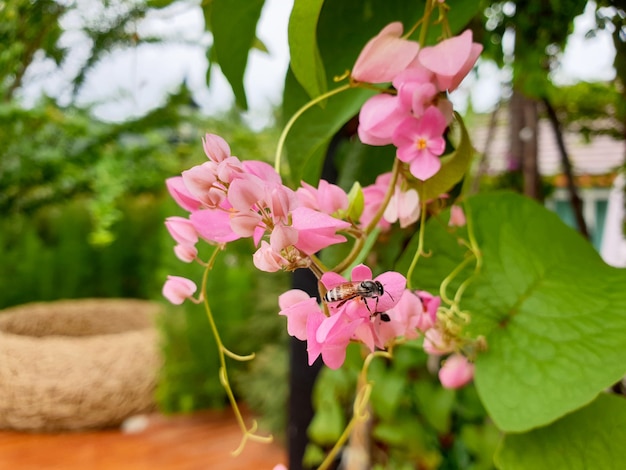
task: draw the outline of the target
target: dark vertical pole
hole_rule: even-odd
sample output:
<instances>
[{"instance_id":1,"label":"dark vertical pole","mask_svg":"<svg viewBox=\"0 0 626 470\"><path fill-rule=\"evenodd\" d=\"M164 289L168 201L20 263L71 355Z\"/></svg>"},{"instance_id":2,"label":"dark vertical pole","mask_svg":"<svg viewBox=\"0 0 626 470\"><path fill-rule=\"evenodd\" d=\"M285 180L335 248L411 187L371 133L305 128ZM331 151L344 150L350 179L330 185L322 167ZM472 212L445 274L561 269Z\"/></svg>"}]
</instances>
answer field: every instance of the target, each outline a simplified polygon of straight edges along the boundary
<instances>
[{"instance_id":1,"label":"dark vertical pole","mask_svg":"<svg viewBox=\"0 0 626 470\"><path fill-rule=\"evenodd\" d=\"M319 357L312 366L308 366L308 358L306 343L295 338L291 338L290 347L290 375L289 382L290 392L288 408L288 423L287 430L289 465L290 470L305 470L302 462L305 449L308 443L307 429L312 419L314 412L311 401L312 390L318 374L323 364ZM331 183L336 182L337 178L337 172L334 163L334 157L338 145L346 135L346 127L337 133L330 142L325 159L321 177ZM319 299L317 280L311 271L304 269L299 269L293 273L292 282L293 288L298 288Z\"/></svg>"}]
</instances>

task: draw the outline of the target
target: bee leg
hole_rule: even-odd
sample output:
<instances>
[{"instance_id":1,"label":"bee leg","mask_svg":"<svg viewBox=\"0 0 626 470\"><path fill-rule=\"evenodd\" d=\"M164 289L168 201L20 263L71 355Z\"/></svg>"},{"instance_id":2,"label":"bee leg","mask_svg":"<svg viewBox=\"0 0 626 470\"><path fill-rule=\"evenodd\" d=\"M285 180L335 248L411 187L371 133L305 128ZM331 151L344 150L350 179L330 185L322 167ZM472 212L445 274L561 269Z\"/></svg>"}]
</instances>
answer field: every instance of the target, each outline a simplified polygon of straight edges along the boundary
<instances>
[{"instance_id":1,"label":"bee leg","mask_svg":"<svg viewBox=\"0 0 626 470\"><path fill-rule=\"evenodd\" d=\"M386 313L380 313L380 315L381 321L385 322L389 322L390 320L390 318L388 314Z\"/></svg>"}]
</instances>

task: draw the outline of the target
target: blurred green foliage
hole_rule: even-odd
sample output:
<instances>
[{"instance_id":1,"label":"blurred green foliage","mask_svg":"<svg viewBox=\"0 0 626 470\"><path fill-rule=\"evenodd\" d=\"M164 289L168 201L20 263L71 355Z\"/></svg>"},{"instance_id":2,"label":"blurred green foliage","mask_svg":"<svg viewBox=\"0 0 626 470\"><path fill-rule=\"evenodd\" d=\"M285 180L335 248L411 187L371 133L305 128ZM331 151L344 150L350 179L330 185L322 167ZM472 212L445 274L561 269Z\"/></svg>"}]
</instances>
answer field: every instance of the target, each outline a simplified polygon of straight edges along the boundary
<instances>
[{"instance_id":1,"label":"blurred green foliage","mask_svg":"<svg viewBox=\"0 0 626 470\"><path fill-rule=\"evenodd\" d=\"M58 106L53 100L45 99L32 109L25 109L16 103L0 104L0 136L4 142L0 154L0 281L3 287L0 297L0 308L27 302L86 297L120 297L162 300L161 287L168 274L186 276L200 284L203 268L199 265L181 263L172 252L174 244L163 224L165 217L185 214L166 193L164 180L196 164L206 161L201 140L205 132L217 133L228 140L234 153L244 159L270 160L276 138L275 129L253 132L234 111L223 116L208 118L197 113L187 89L183 86L161 107L140 118L120 123L106 123L95 120L86 109ZM218 257L215 269L209 278L208 295L224 343L233 350L245 354L261 350L265 344L283 341L284 325L277 313L276 295L287 288L287 275L261 276L252 265L253 246L247 241L232 244ZM187 411L223 405L226 396L219 381L217 352L203 307L191 304L172 308L159 320L165 362L157 395L161 408L166 412ZM248 364L231 364L253 402L256 391L254 373L248 373Z\"/></svg>"}]
</instances>

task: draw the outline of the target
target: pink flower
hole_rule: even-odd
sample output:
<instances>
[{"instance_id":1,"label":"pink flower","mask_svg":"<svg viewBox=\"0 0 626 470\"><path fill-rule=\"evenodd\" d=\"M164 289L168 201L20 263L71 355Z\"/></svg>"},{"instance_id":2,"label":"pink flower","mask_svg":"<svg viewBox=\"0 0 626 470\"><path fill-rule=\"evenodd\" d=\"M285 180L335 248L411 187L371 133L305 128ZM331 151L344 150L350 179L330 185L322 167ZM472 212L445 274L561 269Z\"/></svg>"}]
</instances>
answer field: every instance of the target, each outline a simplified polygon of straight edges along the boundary
<instances>
[{"instance_id":1,"label":"pink flower","mask_svg":"<svg viewBox=\"0 0 626 470\"><path fill-rule=\"evenodd\" d=\"M424 307L426 315L429 321L425 321L423 325L424 326L419 329L424 332L435 325L437 321L437 311L441 303L441 297L433 295L426 291L416 291L416 293L420 298Z\"/></svg>"},{"instance_id":2,"label":"pink flower","mask_svg":"<svg viewBox=\"0 0 626 470\"><path fill-rule=\"evenodd\" d=\"M180 207L190 212L197 210L202 206L201 201L191 194L187 188L181 176L177 176L166 179L166 186L170 194Z\"/></svg>"},{"instance_id":3,"label":"pink flower","mask_svg":"<svg viewBox=\"0 0 626 470\"><path fill-rule=\"evenodd\" d=\"M415 117L421 117L425 109L432 104L434 99L438 93L436 86L432 82L432 73L421 66L417 65L406 70L401 73L394 79L393 84L398 91L398 98L399 106L403 111L409 112Z\"/></svg>"},{"instance_id":4,"label":"pink flower","mask_svg":"<svg viewBox=\"0 0 626 470\"><path fill-rule=\"evenodd\" d=\"M275 272L279 271L289 264L288 260L283 257L280 252L273 249L270 244L264 240L261 241L261 245L253 255L253 263L257 269L266 272Z\"/></svg>"},{"instance_id":5,"label":"pink flower","mask_svg":"<svg viewBox=\"0 0 626 470\"><path fill-rule=\"evenodd\" d=\"M419 326L425 316L422 303L418 296L409 290L405 289L398 303L391 309L386 312L389 318L389 322L381 322L378 324L377 339L379 347L383 348L394 339L400 337L404 337L407 339L416 339L419 335Z\"/></svg>"},{"instance_id":6,"label":"pink flower","mask_svg":"<svg viewBox=\"0 0 626 470\"><path fill-rule=\"evenodd\" d=\"M328 272L324 274L320 280L328 291L341 284L352 282L372 281L381 283L383 290L382 295L366 298L356 297L350 300L347 304L355 304L361 307L360 313L367 318L378 312L385 312L397 304L402 295L406 285L406 278L399 273L391 271L383 273L375 278L372 278L372 272L370 268L362 264L354 267L351 272L351 281L347 280L338 274L333 272ZM336 303L330 303L329 307L332 311L338 308Z\"/></svg>"},{"instance_id":7,"label":"pink flower","mask_svg":"<svg viewBox=\"0 0 626 470\"><path fill-rule=\"evenodd\" d=\"M217 181L215 162L209 161L191 168L182 172L182 178L185 186L193 196L207 206L214 207L220 203L225 196L224 191L220 189L217 194L214 189L214 185Z\"/></svg>"},{"instance_id":8,"label":"pink flower","mask_svg":"<svg viewBox=\"0 0 626 470\"><path fill-rule=\"evenodd\" d=\"M404 228L412 224L418 220L420 213L419 195L415 189L410 189L407 191L403 191L400 189L400 185L397 185L393 196L391 197L383 215L384 219L391 223L393 223L399 220L401 228Z\"/></svg>"},{"instance_id":9,"label":"pink flower","mask_svg":"<svg viewBox=\"0 0 626 470\"><path fill-rule=\"evenodd\" d=\"M198 288L195 283L187 278L176 276L168 276L167 280L164 284L162 291L163 296L170 302L175 305L181 305L186 299L191 298Z\"/></svg>"},{"instance_id":10,"label":"pink flower","mask_svg":"<svg viewBox=\"0 0 626 470\"><path fill-rule=\"evenodd\" d=\"M293 227L287 226L277 225L272 232L269 245L266 241L261 241L261 246L253 256L254 265L260 270L268 272L275 272L291 265L296 265L301 258L298 252L294 250L285 250L289 247L295 245L298 239L298 232Z\"/></svg>"},{"instance_id":11,"label":"pink flower","mask_svg":"<svg viewBox=\"0 0 626 470\"><path fill-rule=\"evenodd\" d=\"M461 227L466 224L466 218L463 210L461 206L456 205L452 205L450 211L449 226L454 226Z\"/></svg>"},{"instance_id":12,"label":"pink flower","mask_svg":"<svg viewBox=\"0 0 626 470\"><path fill-rule=\"evenodd\" d=\"M296 190L296 194L301 205L327 214L332 215L347 210L349 204L348 197L345 191L337 185L331 184L322 179L319 183L317 188L310 185L305 182L301 182L301 187Z\"/></svg>"},{"instance_id":13,"label":"pink flower","mask_svg":"<svg viewBox=\"0 0 626 470\"><path fill-rule=\"evenodd\" d=\"M425 336L423 344L423 348L429 355L441 355L453 352L455 349L455 345L454 341L444 337L441 331L438 328L434 327L425 331Z\"/></svg>"},{"instance_id":14,"label":"pink flower","mask_svg":"<svg viewBox=\"0 0 626 470\"><path fill-rule=\"evenodd\" d=\"M184 262L191 262L197 258L198 251L195 245L181 243L176 245L174 249L175 254L178 259Z\"/></svg>"},{"instance_id":15,"label":"pink flower","mask_svg":"<svg viewBox=\"0 0 626 470\"><path fill-rule=\"evenodd\" d=\"M482 51L482 45L473 42L473 35L471 30L467 30L458 36L450 38L441 42L434 46L424 48L419 52L418 59L421 64L435 74L438 86L441 91L451 91L457 88L463 79L472 68Z\"/></svg>"},{"instance_id":16,"label":"pink flower","mask_svg":"<svg viewBox=\"0 0 626 470\"><path fill-rule=\"evenodd\" d=\"M356 329L359 325L359 321L346 321L342 315L334 315L327 317L320 311L314 311L309 314L306 327L307 331L307 346L309 365L312 365L320 354L324 362L329 368L334 369L340 368L346 358L346 349Z\"/></svg>"},{"instance_id":17,"label":"pink flower","mask_svg":"<svg viewBox=\"0 0 626 470\"><path fill-rule=\"evenodd\" d=\"M445 141L443 134L447 126L445 118L436 107L430 106L419 119L408 117L399 124L393 135L393 142L397 149L397 157L402 161L410 164L410 171L417 179L426 180L438 172L441 166L438 156L442 154L445 149Z\"/></svg>"},{"instance_id":18,"label":"pink flower","mask_svg":"<svg viewBox=\"0 0 626 470\"><path fill-rule=\"evenodd\" d=\"M404 26L399 22L393 22L381 30L379 34L370 40L361 52L352 70L352 78L358 81L373 83L380 83L389 82L412 62L419 52L419 43L401 38Z\"/></svg>"},{"instance_id":19,"label":"pink flower","mask_svg":"<svg viewBox=\"0 0 626 470\"><path fill-rule=\"evenodd\" d=\"M166 218L165 224L168 231L174 240L179 243L194 245L198 240L198 235L191 221L182 217L175 216Z\"/></svg>"},{"instance_id":20,"label":"pink flower","mask_svg":"<svg viewBox=\"0 0 626 470\"><path fill-rule=\"evenodd\" d=\"M387 145L392 143L392 136L399 123L408 116L408 112L400 109L397 96L382 93L372 97L365 102L360 111L359 116L359 123L357 131L360 140L365 144L377 146Z\"/></svg>"},{"instance_id":21,"label":"pink flower","mask_svg":"<svg viewBox=\"0 0 626 470\"><path fill-rule=\"evenodd\" d=\"M224 160L230 156L230 148L226 141L221 137L217 135L207 133L202 141L204 150L207 157L212 161L218 163Z\"/></svg>"},{"instance_id":22,"label":"pink flower","mask_svg":"<svg viewBox=\"0 0 626 470\"><path fill-rule=\"evenodd\" d=\"M350 223L336 219L326 214L312 210L306 207L298 207L291 212L292 218L292 225L298 232L298 240L295 246L305 254L310 255L324 248L337 243L341 243L346 241L346 237L335 234L339 230L350 228Z\"/></svg>"},{"instance_id":23,"label":"pink flower","mask_svg":"<svg viewBox=\"0 0 626 470\"><path fill-rule=\"evenodd\" d=\"M316 299L310 296L304 291L297 289L292 289L280 295L278 301L281 310L278 314L287 317L287 330L289 334L303 341L307 339L307 324L309 317L318 313L323 315Z\"/></svg>"},{"instance_id":24,"label":"pink flower","mask_svg":"<svg viewBox=\"0 0 626 470\"><path fill-rule=\"evenodd\" d=\"M459 388L465 385L473 379L474 373L474 364L469 362L465 356L457 353L450 356L445 360L439 372L439 380L444 388L453 389Z\"/></svg>"},{"instance_id":25,"label":"pink flower","mask_svg":"<svg viewBox=\"0 0 626 470\"><path fill-rule=\"evenodd\" d=\"M283 184L280 176L275 170L272 165L265 162L254 160L247 160L242 163L242 167L245 172L256 176L266 183L275 184Z\"/></svg>"}]
</instances>

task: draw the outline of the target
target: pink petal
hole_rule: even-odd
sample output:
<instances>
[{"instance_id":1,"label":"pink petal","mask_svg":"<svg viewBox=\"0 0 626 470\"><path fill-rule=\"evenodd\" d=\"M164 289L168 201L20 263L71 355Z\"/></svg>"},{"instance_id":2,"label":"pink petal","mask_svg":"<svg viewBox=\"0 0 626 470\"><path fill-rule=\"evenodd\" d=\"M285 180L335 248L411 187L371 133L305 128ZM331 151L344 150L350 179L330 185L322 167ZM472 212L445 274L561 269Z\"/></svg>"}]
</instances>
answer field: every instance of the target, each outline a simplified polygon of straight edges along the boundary
<instances>
[{"instance_id":1,"label":"pink petal","mask_svg":"<svg viewBox=\"0 0 626 470\"><path fill-rule=\"evenodd\" d=\"M196 284L192 281L186 278L177 276L167 276L167 280L164 284L162 291L163 296L174 305L179 305L183 303L185 299L189 298L196 292L197 288Z\"/></svg>"},{"instance_id":2,"label":"pink petal","mask_svg":"<svg viewBox=\"0 0 626 470\"><path fill-rule=\"evenodd\" d=\"M406 278L398 272L389 271L383 273L375 278L375 280L380 282L383 286L384 293L378 300L378 311L383 312L393 308L400 300L405 290L406 284Z\"/></svg>"},{"instance_id":3,"label":"pink petal","mask_svg":"<svg viewBox=\"0 0 626 470\"><path fill-rule=\"evenodd\" d=\"M263 199L265 192L265 188L263 182L258 177L251 175L245 175L245 177L239 178L232 181L229 187L228 194L228 200L237 211L247 211L253 206Z\"/></svg>"},{"instance_id":4,"label":"pink petal","mask_svg":"<svg viewBox=\"0 0 626 470\"><path fill-rule=\"evenodd\" d=\"M451 389L459 388L470 382L473 378L474 374L474 364L470 363L466 357L460 354L453 354L445 360L438 374L441 383L443 387Z\"/></svg>"},{"instance_id":5,"label":"pink petal","mask_svg":"<svg viewBox=\"0 0 626 470\"><path fill-rule=\"evenodd\" d=\"M298 242L295 246L306 254L312 254L330 245L346 241L346 238L335 233L337 230L346 229L351 226L349 223L334 218L326 214L309 209L305 207L298 207L292 213L292 226L299 231Z\"/></svg>"},{"instance_id":6,"label":"pink petal","mask_svg":"<svg viewBox=\"0 0 626 470\"><path fill-rule=\"evenodd\" d=\"M417 158L410 163L410 171L417 179L424 181L435 175L441 169L441 161L435 156L429 153L425 153L419 158Z\"/></svg>"},{"instance_id":7,"label":"pink petal","mask_svg":"<svg viewBox=\"0 0 626 470\"><path fill-rule=\"evenodd\" d=\"M407 115L408 110L403 110L399 108L399 104L398 97L383 93L374 96L365 102L360 111L359 116L359 125L357 131L361 142L370 145L380 146L392 143L392 136L396 127Z\"/></svg>"},{"instance_id":8,"label":"pink petal","mask_svg":"<svg viewBox=\"0 0 626 470\"><path fill-rule=\"evenodd\" d=\"M451 91L456 88L465 76L471 69L482 51L482 45L472 42L472 30L465 30L461 35L447 39L434 46L423 48L419 53L418 59L422 65L436 74L439 87L442 91L446 90Z\"/></svg>"},{"instance_id":9,"label":"pink petal","mask_svg":"<svg viewBox=\"0 0 626 470\"><path fill-rule=\"evenodd\" d=\"M283 267L288 265L288 261L278 252L272 249L272 247L266 241L262 241L260 247L253 255L253 264L258 269L265 272L275 272L280 271Z\"/></svg>"},{"instance_id":10,"label":"pink petal","mask_svg":"<svg viewBox=\"0 0 626 470\"><path fill-rule=\"evenodd\" d=\"M191 212L190 219L199 236L210 242L222 243L236 240L242 237L231 230L230 219L230 213L226 211L218 209L207 209Z\"/></svg>"},{"instance_id":11,"label":"pink petal","mask_svg":"<svg viewBox=\"0 0 626 470\"><path fill-rule=\"evenodd\" d=\"M352 269L351 274L351 281L356 282L367 280L372 280L372 276L373 276L372 272L370 268L363 264L359 264Z\"/></svg>"},{"instance_id":12,"label":"pink petal","mask_svg":"<svg viewBox=\"0 0 626 470\"><path fill-rule=\"evenodd\" d=\"M203 141L203 145L205 153L209 159L217 163L221 162L230 156L230 148L226 141L221 137L217 135L207 133Z\"/></svg>"},{"instance_id":13,"label":"pink petal","mask_svg":"<svg viewBox=\"0 0 626 470\"><path fill-rule=\"evenodd\" d=\"M166 179L166 186L170 194L180 207L190 212L198 210L202 205L201 201L191 194L187 188L181 176L177 176Z\"/></svg>"},{"instance_id":14,"label":"pink petal","mask_svg":"<svg viewBox=\"0 0 626 470\"><path fill-rule=\"evenodd\" d=\"M278 315L286 316L288 322L287 326L289 334L301 340L307 340L307 325L310 316L314 316L321 313L316 300L303 291L296 289L292 289L279 296L279 305L281 309Z\"/></svg>"},{"instance_id":15,"label":"pink petal","mask_svg":"<svg viewBox=\"0 0 626 470\"><path fill-rule=\"evenodd\" d=\"M419 43L401 38L404 26L399 22L393 22L388 25L376 36L369 41L360 54L353 68L352 76L355 80L372 83L391 82L395 76L409 65L417 55L419 51Z\"/></svg>"},{"instance_id":16,"label":"pink petal","mask_svg":"<svg viewBox=\"0 0 626 470\"><path fill-rule=\"evenodd\" d=\"M190 220L182 217L172 216L165 219L165 226L172 237L177 243L194 244L198 241L198 235Z\"/></svg>"},{"instance_id":17,"label":"pink petal","mask_svg":"<svg viewBox=\"0 0 626 470\"><path fill-rule=\"evenodd\" d=\"M283 184L280 176L271 165L265 162L254 160L245 160L242 164L244 170L248 173L254 175L258 177L263 181L267 183L274 184Z\"/></svg>"},{"instance_id":18,"label":"pink petal","mask_svg":"<svg viewBox=\"0 0 626 470\"><path fill-rule=\"evenodd\" d=\"M197 257L198 251L195 245L185 244L177 244L174 248L175 256L180 260L184 262L190 262L194 261Z\"/></svg>"}]
</instances>

